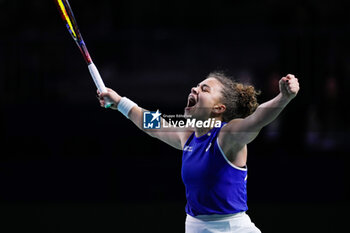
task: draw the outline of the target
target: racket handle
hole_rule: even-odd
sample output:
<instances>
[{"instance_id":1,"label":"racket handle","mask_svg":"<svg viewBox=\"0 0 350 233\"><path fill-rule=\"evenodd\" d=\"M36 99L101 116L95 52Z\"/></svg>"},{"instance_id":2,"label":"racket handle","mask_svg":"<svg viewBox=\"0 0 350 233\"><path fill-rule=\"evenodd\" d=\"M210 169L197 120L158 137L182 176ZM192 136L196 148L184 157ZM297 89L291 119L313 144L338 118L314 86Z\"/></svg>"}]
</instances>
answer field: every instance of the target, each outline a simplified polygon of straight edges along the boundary
<instances>
[{"instance_id":1,"label":"racket handle","mask_svg":"<svg viewBox=\"0 0 350 233\"><path fill-rule=\"evenodd\" d=\"M90 63L88 66L89 71L96 86L100 93L106 93L107 91L107 90L101 77L99 72L94 64L95 63ZM105 103L105 108L107 108L111 107L113 103L108 97L104 97Z\"/></svg>"}]
</instances>

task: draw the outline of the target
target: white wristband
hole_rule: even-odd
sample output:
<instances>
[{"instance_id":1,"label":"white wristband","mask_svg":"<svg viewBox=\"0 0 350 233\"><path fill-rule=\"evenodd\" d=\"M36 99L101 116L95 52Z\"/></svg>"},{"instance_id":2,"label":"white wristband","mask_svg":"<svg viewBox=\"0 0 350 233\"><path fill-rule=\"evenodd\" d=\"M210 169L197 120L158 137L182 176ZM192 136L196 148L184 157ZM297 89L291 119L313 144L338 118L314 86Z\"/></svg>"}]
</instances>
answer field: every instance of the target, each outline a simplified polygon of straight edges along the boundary
<instances>
[{"instance_id":1,"label":"white wristband","mask_svg":"<svg viewBox=\"0 0 350 233\"><path fill-rule=\"evenodd\" d=\"M117 108L123 115L129 119L128 115L130 111L134 106L138 106L138 105L126 97L122 97L118 104Z\"/></svg>"}]
</instances>

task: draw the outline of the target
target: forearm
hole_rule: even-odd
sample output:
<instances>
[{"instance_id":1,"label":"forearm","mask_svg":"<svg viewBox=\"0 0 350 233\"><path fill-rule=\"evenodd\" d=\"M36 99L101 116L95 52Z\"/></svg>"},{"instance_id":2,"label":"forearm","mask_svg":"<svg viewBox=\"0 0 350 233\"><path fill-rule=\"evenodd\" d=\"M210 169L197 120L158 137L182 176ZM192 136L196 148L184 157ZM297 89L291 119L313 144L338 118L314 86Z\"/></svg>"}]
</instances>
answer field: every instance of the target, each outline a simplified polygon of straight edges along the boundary
<instances>
[{"instance_id":1,"label":"forearm","mask_svg":"<svg viewBox=\"0 0 350 233\"><path fill-rule=\"evenodd\" d=\"M247 117L248 119L246 120L250 120L255 123L253 124L254 128L259 129L267 125L277 118L277 117L286 106L291 100L292 99L284 97L280 92L276 97L260 105L256 110L251 116Z\"/></svg>"},{"instance_id":2,"label":"forearm","mask_svg":"<svg viewBox=\"0 0 350 233\"><path fill-rule=\"evenodd\" d=\"M143 123L143 111L148 111L137 106L136 106L131 109L131 110L128 116L131 121L141 130L148 134L149 135L162 141L168 144L177 149L182 149L182 138L186 136L183 131L179 131L179 130L175 128L171 130L167 131L160 129L145 129ZM168 124L164 119L160 117L161 122L166 125Z\"/></svg>"},{"instance_id":3,"label":"forearm","mask_svg":"<svg viewBox=\"0 0 350 233\"><path fill-rule=\"evenodd\" d=\"M128 116L131 121L141 130L146 132L147 134L148 132L144 130L143 126L142 115L144 110L140 107L138 106L134 106L130 111Z\"/></svg>"},{"instance_id":4,"label":"forearm","mask_svg":"<svg viewBox=\"0 0 350 233\"><path fill-rule=\"evenodd\" d=\"M138 106L134 106L130 111L128 115L128 117L138 128L152 136L153 136L158 132L162 130L145 130L144 126L143 125L143 111L149 111ZM167 127L167 121L160 116L159 116L162 123L166 124Z\"/></svg>"}]
</instances>

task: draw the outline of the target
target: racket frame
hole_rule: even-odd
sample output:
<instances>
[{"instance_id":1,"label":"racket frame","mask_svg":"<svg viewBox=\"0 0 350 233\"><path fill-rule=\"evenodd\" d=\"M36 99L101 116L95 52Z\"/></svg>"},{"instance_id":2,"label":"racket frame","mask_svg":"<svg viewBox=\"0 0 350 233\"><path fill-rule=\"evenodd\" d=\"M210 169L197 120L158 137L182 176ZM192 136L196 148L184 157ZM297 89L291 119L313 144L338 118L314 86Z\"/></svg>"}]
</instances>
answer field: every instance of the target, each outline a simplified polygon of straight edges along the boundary
<instances>
[{"instance_id":1,"label":"racket frame","mask_svg":"<svg viewBox=\"0 0 350 233\"><path fill-rule=\"evenodd\" d=\"M76 43L88 66L89 71L92 78L96 86L100 93L108 93L106 88L99 72L97 68L93 62L79 29L72 10L68 0L55 0L56 4L58 8L62 18L65 22L68 30L70 34ZM105 103L105 108L111 107L113 103L108 97L104 97Z\"/></svg>"}]
</instances>

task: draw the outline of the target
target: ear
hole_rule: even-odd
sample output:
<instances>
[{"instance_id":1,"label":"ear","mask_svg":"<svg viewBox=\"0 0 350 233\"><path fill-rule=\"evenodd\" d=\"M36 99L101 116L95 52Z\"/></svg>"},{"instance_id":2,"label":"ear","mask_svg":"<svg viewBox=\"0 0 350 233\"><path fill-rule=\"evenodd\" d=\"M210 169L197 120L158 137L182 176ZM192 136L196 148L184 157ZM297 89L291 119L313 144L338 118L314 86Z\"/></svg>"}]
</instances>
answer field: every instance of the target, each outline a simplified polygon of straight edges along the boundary
<instances>
[{"instance_id":1,"label":"ear","mask_svg":"<svg viewBox=\"0 0 350 233\"><path fill-rule=\"evenodd\" d=\"M215 114L221 114L226 110L226 106L222 104L218 104L214 106L213 111Z\"/></svg>"}]
</instances>

